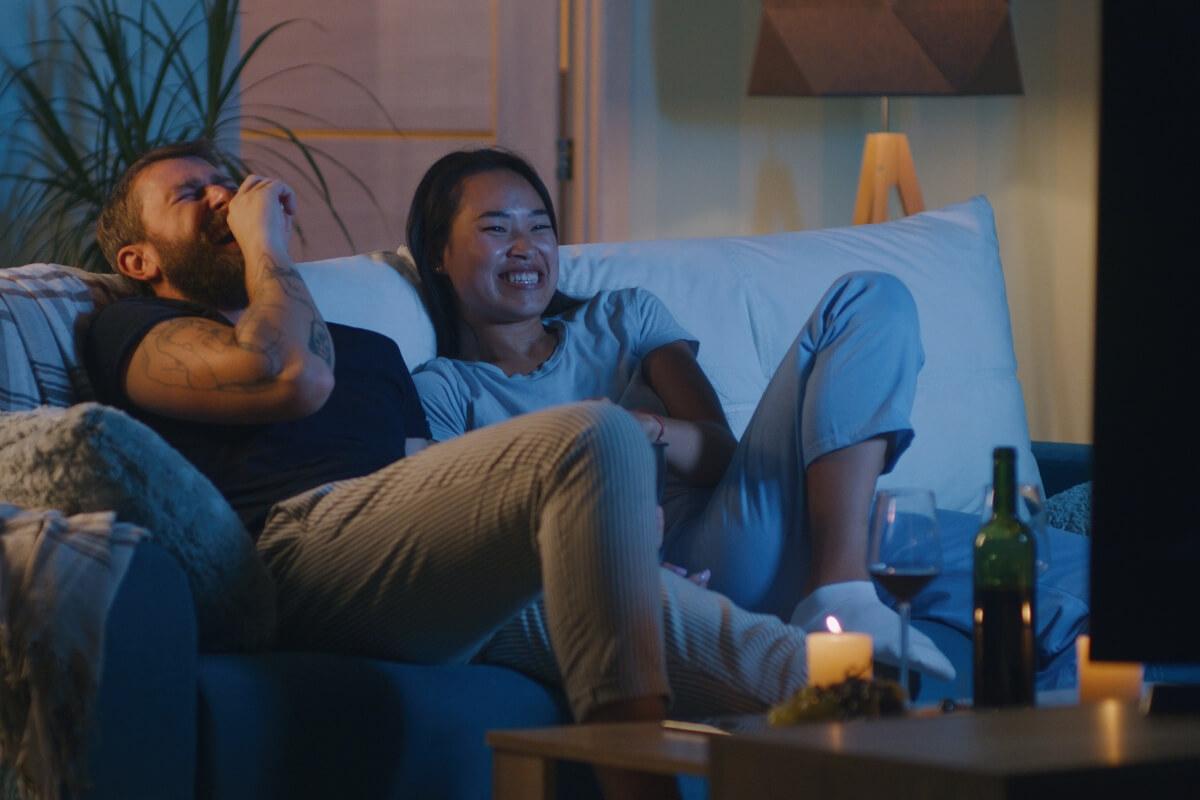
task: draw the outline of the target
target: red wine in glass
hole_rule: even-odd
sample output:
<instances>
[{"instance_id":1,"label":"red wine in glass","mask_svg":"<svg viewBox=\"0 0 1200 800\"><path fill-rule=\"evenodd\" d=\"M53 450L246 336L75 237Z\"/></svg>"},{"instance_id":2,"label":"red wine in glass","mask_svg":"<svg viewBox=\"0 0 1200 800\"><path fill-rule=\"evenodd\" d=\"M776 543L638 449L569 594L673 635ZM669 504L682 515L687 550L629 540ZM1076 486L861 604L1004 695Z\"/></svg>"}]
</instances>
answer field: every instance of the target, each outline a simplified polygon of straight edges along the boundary
<instances>
[{"instance_id":1,"label":"red wine in glass","mask_svg":"<svg viewBox=\"0 0 1200 800\"><path fill-rule=\"evenodd\" d=\"M869 566L869 573L882 587L900 602L909 602L939 574L939 569L935 566L930 566L913 568L889 566L884 564L876 563Z\"/></svg>"},{"instance_id":2,"label":"red wine in glass","mask_svg":"<svg viewBox=\"0 0 1200 800\"><path fill-rule=\"evenodd\" d=\"M868 528L866 568L875 580L897 599L897 609L900 619L900 685L908 688L908 660L911 599L940 573L942 561L934 497L932 491L920 489L890 489L877 492Z\"/></svg>"}]
</instances>

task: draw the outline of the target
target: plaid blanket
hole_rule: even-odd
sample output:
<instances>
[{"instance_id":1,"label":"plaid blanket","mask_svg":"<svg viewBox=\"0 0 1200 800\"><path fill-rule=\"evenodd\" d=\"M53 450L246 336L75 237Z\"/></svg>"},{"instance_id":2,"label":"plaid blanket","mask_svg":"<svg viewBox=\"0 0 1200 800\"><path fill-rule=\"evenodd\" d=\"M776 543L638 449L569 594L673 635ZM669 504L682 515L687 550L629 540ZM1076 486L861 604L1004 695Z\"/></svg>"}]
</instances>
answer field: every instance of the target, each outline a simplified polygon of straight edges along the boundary
<instances>
[{"instance_id":1,"label":"plaid blanket","mask_svg":"<svg viewBox=\"0 0 1200 800\"><path fill-rule=\"evenodd\" d=\"M104 623L111 600L122 579L140 529L114 522L112 513L87 514L66 518L57 512L29 514L0 501L0 796L20 787L25 796L57 797L62 783L77 788L84 780L88 719L100 673ZM123 276L98 275L59 265L36 264L0 271L0 411L20 411L47 405L63 407L94 397L76 345L78 327L95 308L136 291Z\"/></svg>"},{"instance_id":2,"label":"plaid blanket","mask_svg":"<svg viewBox=\"0 0 1200 800\"><path fill-rule=\"evenodd\" d=\"M104 628L108 610L144 530L115 520L111 511L65 517L56 511L30 513L0 502L0 762L13 771L26 797L57 798L65 785L73 796L86 785L86 761L90 717L102 666Z\"/></svg>"},{"instance_id":3,"label":"plaid blanket","mask_svg":"<svg viewBox=\"0 0 1200 800\"><path fill-rule=\"evenodd\" d=\"M0 410L27 410L43 405L64 407L80 401L94 399L76 344L78 327L97 307L136 292L131 282L119 275L101 275L53 264L33 264L0 271Z\"/></svg>"}]
</instances>

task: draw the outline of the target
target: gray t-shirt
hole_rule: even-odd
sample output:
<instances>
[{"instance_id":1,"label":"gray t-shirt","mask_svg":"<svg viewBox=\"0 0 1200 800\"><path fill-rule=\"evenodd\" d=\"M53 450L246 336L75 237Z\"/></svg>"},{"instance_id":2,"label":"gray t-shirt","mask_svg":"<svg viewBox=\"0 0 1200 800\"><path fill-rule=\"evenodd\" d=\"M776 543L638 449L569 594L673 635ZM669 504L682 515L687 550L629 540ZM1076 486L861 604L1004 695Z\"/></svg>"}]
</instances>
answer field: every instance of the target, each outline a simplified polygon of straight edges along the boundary
<instances>
[{"instance_id":1,"label":"gray t-shirt","mask_svg":"<svg viewBox=\"0 0 1200 800\"><path fill-rule=\"evenodd\" d=\"M662 302L649 291L633 288L602 292L560 316L547 318L546 325L557 333L559 341L554 353L532 373L507 376L497 365L438 357L417 368L413 377L435 441L444 441L471 430L509 419L514 416L571 402L604 397L626 408L663 412L661 401L644 382L640 369L642 358L659 347L682 339L698 352L698 342L678 324Z\"/></svg>"}]
</instances>

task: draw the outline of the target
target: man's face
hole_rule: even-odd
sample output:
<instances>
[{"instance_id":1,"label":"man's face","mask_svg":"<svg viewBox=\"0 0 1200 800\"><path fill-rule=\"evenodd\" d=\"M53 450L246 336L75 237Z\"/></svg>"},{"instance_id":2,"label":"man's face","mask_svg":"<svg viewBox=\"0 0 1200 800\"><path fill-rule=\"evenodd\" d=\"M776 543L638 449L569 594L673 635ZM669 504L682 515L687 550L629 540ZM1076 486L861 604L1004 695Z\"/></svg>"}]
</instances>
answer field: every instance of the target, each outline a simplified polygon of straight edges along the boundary
<instances>
[{"instance_id":1,"label":"man's face","mask_svg":"<svg viewBox=\"0 0 1200 800\"><path fill-rule=\"evenodd\" d=\"M226 222L229 201L237 189L236 184L218 168L199 158L181 158L156 162L148 166L136 178L134 189L140 199L142 220L147 240L157 254L159 265L169 284L187 299L210 308L230 311L245 308L248 304L243 256Z\"/></svg>"}]
</instances>

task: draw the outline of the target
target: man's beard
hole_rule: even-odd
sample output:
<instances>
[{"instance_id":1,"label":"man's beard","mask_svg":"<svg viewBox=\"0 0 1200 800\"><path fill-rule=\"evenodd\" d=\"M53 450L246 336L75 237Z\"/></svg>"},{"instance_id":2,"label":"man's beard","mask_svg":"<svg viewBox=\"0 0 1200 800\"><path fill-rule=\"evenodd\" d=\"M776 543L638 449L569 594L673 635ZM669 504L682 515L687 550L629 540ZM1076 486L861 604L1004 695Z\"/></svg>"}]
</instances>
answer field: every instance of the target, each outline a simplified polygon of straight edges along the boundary
<instances>
[{"instance_id":1,"label":"man's beard","mask_svg":"<svg viewBox=\"0 0 1200 800\"><path fill-rule=\"evenodd\" d=\"M230 311L245 309L249 303L245 282L245 263L240 251L229 252L220 250L218 243L230 236L224 213L213 217L194 239L181 241L161 240L154 237L148 238L160 255L162 269L172 286L181 292L188 300L213 309Z\"/></svg>"}]
</instances>

